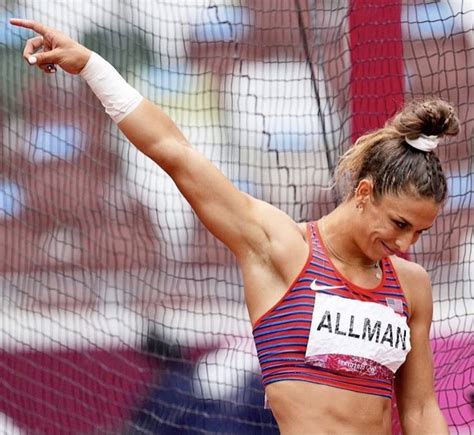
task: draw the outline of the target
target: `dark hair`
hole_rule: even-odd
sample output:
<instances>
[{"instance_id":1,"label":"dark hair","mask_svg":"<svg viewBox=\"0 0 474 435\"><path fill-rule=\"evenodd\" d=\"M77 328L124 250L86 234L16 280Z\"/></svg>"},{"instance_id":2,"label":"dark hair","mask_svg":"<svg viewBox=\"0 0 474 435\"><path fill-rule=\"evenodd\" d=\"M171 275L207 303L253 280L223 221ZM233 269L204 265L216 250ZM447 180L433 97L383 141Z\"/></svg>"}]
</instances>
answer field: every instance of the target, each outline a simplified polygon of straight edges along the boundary
<instances>
[{"instance_id":1,"label":"dark hair","mask_svg":"<svg viewBox=\"0 0 474 435\"><path fill-rule=\"evenodd\" d=\"M422 135L439 137L458 134L459 128L459 121L452 106L448 103L439 99L431 100L415 100L409 103L380 129L360 137L356 142L340 159L335 172L335 182L344 197L351 198L360 181L365 178L370 178L373 182L375 200L386 194L399 194L404 193L432 199L439 204L443 203L447 195L447 185L445 176L438 156L432 151L427 152L418 150L407 143L406 139L416 139Z\"/></svg>"}]
</instances>

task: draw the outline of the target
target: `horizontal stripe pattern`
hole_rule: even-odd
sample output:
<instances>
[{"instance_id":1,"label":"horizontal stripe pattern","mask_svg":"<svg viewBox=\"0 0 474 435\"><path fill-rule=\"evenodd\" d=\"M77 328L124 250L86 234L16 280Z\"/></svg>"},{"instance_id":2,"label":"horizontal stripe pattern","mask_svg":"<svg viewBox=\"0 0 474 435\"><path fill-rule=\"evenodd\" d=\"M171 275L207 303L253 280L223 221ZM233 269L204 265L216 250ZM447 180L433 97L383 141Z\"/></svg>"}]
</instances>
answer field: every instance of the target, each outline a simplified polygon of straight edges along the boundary
<instances>
[{"instance_id":1,"label":"horizontal stripe pattern","mask_svg":"<svg viewBox=\"0 0 474 435\"><path fill-rule=\"evenodd\" d=\"M316 293L335 295L340 297L379 303L388 306L387 298L394 300L401 300L397 304L403 307L403 315L409 317L408 306L389 257L382 260L383 281L379 287L369 291L360 288L345 280L334 268L320 239L316 223L312 222L307 225L311 239L310 254L305 265L292 286L278 303L274 306L258 320L253 330L254 337L262 373L263 385L286 380L304 381L387 398L391 398L393 393L393 380L371 377L365 377L350 373L333 371L325 368L313 366L305 363L305 354L309 336ZM318 285L327 287L338 286L342 288L323 288L315 292L309 287L316 278Z\"/></svg>"}]
</instances>

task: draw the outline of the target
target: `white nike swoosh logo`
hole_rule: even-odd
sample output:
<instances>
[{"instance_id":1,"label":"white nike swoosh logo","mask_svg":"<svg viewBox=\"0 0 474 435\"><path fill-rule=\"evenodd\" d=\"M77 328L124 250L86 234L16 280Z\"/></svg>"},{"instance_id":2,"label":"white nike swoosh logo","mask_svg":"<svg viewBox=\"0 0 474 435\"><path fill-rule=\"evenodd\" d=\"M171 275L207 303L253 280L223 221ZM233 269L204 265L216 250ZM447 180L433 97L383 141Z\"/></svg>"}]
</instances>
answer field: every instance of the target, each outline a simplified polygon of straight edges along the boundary
<instances>
[{"instance_id":1,"label":"white nike swoosh logo","mask_svg":"<svg viewBox=\"0 0 474 435\"><path fill-rule=\"evenodd\" d=\"M310 285L311 290L316 291L334 289L341 289L346 287L344 286L337 286L319 285L317 284L317 280L313 280Z\"/></svg>"}]
</instances>

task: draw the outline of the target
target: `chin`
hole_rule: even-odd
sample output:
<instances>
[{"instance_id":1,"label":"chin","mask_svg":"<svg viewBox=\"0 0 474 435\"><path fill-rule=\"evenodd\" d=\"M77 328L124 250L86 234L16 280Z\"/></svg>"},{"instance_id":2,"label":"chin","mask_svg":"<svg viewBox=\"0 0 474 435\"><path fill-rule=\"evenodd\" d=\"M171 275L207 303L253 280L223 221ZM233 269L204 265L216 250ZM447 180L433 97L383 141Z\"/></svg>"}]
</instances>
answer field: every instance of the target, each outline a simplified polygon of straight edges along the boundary
<instances>
[{"instance_id":1,"label":"chin","mask_svg":"<svg viewBox=\"0 0 474 435\"><path fill-rule=\"evenodd\" d=\"M390 248L388 244L382 241L380 241L381 247L383 254L384 257L389 256L398 255L399 253L399 252Z\"/></svg>"}]
</instances>

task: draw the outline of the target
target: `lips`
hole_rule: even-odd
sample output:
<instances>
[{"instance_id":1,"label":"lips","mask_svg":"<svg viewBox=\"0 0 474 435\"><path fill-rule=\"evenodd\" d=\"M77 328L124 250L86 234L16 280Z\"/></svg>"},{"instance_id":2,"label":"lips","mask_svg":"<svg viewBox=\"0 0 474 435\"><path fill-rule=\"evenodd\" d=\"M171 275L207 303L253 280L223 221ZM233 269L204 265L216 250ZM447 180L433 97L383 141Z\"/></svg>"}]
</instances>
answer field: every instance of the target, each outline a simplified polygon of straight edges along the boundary
<instances>
[{"instance_id":1,"label":"lips","mask_svg":"<svg viewBox=\"0 0 474 435\"><path fill-rule=\"evenodd\" d=\"M382 246L383 246L385 251L390 255L396 255L398 254L398 250L394 250L389 247L383 242L381 242Z\"/></svg>"}]
</instances>

